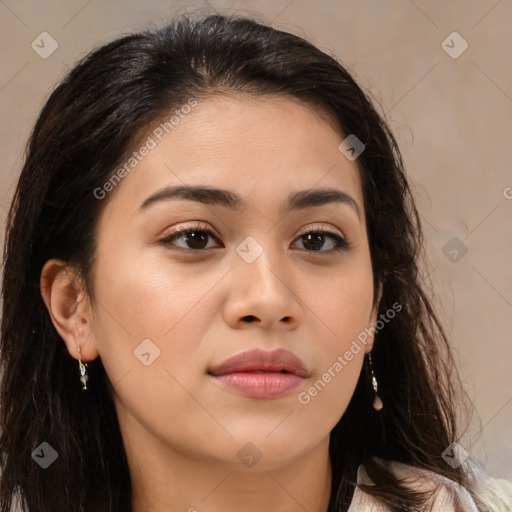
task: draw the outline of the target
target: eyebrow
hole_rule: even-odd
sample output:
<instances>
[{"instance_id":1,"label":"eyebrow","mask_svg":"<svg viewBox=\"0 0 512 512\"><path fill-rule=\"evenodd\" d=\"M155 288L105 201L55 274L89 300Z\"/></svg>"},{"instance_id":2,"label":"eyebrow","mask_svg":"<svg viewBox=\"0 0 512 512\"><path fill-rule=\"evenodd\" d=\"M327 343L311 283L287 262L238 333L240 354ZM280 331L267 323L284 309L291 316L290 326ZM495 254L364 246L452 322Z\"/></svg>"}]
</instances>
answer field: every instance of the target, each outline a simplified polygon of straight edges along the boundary
<instances>
[{"instance_id":1,"label":"eyebrow","mask_svg":"<svg viewBox=\"0 0 512 512\"><path fill-rule=\"evenodd\" d=\"M190 200L212 205L219 205L235 211L238 211L245 206L245 202L243 198L232 191L204 186L179 185L164 188L156 192L147 198L139 207L139 212L146 210L152 205L158 202L167 201L174 199L183 199ZM280 209L280 214L288 210L300 210L312 207L333 203L338 203L348 205L354 210L361 222L361 213L357 202L347 193L337 189L331 188L322 188L306 190L290 193L287 199Z\"/></svg>"}]
</instances>

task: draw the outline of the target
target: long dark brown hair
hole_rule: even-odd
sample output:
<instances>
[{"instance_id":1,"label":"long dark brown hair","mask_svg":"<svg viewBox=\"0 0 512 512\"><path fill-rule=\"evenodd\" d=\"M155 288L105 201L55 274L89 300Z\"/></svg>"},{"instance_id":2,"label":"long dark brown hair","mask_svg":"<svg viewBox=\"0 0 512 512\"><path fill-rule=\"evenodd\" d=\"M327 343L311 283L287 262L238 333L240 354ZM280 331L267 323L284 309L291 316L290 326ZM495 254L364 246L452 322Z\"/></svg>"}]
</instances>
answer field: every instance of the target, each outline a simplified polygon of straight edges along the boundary
<instances>
[{"instance_id":1,"label":"long dark brown hair","mask_svg":"<svg viewBox=\"0 0 512 512\"><path fill-rule=\"evenodd\" d=\"M192 97L199 99L218 94L286 95L315 106L335 120L343 137L353 133L366 147L357 160L361 175L375 290L382 286L379 313L387 311L397 302L404 307L376 336L371 360L385 407L380 412L372 408L373 395L367 359L348 408L331 434L330 450L333 472L329 512L347 510L354 491L358 466L362 463L375 485L361 487L397 512L426 509L426 493L412 492L374 458L399 461L443 475L473 492L471 482L462 466L453 469L440 455L458 436L458 408L466 400L443 327L435 313L422 280L423 234L395 138L368 96L340 63L302 38L244 17L215 15L194 19L185 16L167 25L120 38L84 56L50 95L35 125L28 144L25 161L8 216L3 271L3 316L1 326L1 363L0 512L10 512L17 499L25 512L66 512L72 511L121 512L131 511L130 474L107 377L99 357L88 365L91 376L88 392L82 394L76 364L55 329L41 296L40 277L44 262L57 257L79 271L93 300L92 278L98 220L108 198L100 202L94 195L136 146L151 125ZM32 460L32 452L45 440L58 452L58 460L44 471Z\"/></svg>"}]
</instances>

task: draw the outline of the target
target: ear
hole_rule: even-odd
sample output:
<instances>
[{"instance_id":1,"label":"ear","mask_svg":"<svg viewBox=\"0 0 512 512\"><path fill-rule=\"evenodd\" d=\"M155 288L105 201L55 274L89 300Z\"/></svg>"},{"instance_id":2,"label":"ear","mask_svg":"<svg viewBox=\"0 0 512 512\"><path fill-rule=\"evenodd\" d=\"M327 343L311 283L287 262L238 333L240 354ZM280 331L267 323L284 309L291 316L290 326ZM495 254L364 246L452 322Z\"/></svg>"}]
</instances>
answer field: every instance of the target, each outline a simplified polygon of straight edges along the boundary
<instances>
[{"instance_id":1,"label":"ear","mask_svg":"<svg viewBox=\"0 0 512 512\"><path fill-rule=\"evenodd\" d=\"M369 325L368 330L375 327L376 323L378 319L378 313L381 297L382 299L383 287L382 282L379 284L377 296L369 319ZM365 348L365 352L368 353L372 352L374 341L374 334L370 334L366 341ZM375 332L374 330L369 332Z\"/></svg>"},{"instance_id":2,"label":"ear","mask_svg":"<svg viewBox=\"0 0 512 512\"><path fill-rule=\"evenodd\" d=\"M46 262L42 270L40 283L42 296L54 325L65 344L70 355L77 360L81 358L84 362L93 360L99 355L92 332L92 308L82 280L77 271L61 260L53 259Z\"/></svg>"}]
</instances>

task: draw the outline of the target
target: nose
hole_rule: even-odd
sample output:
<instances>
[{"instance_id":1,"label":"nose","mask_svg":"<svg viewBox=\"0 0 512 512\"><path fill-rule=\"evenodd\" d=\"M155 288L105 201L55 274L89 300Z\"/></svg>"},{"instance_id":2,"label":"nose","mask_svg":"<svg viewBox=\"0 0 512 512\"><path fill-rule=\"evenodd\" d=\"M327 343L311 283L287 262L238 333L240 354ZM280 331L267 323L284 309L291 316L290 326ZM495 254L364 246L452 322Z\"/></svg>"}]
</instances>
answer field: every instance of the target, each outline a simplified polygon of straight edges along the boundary
<instances>
[{"instance_id":1,"label":"nose","mask_svg":"<svg viewBox=\"0 0 512 512\"><path fill-rule=\"evenodd\" d=\"M286 263L287 255L271 256L270 250L265 249L259 257L249 263L238 255L234 256L233 268L231 274L228 296L224 304L224 316L227 323L234 329L243 329L255 327L270 329L293 330L299 326L303 312L301 301L295 289L296 285L293 276L293 269L290 262Z\"/></svg>"}]
</instances>

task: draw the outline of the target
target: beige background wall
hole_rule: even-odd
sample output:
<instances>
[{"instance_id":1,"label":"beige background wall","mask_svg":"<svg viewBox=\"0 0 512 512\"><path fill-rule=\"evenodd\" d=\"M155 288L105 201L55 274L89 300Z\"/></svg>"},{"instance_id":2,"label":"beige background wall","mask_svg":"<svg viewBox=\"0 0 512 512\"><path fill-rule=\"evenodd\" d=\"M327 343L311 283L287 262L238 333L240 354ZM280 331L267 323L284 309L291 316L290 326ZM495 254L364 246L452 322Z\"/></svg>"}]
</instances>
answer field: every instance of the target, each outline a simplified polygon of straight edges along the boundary
<instances>
[{"instance_id":1,"label":"beige background wall","mask_svg":"<svg viewBox=\"0 0 512 512\"><path fill-rule=\"evenodd\" d=\"M512 228L512 175L511 171L512 123L512 3L498 0L449 1L443 0L360 0L209 1L184 2L174 1L0 0L0 100L1 116L0 219L2 226L20 169L25 142L41 106L58 80L77 59L94 46L129 31L135 31L189 10L252 13L282 29L301 34L340 59L381 105L399 141L417 195L427 237L433 281L439 297L443 317L456 349L467 389L475 402L481 421L460 444L471 449L471 456L482 461L488 474L512 479L512 444L510 435L512 420ZM44 60L30 46L40 33L47 32L59 43L56 51ZM443 49L442 42L455 30L468 44L468 49L455 59ZM457 262L449 261L461 255L442 248L453 237L458 237L469 251ZM450 37L444 45L455 57L463 48L464 40Z\"/></svg>"}]
</instances>

